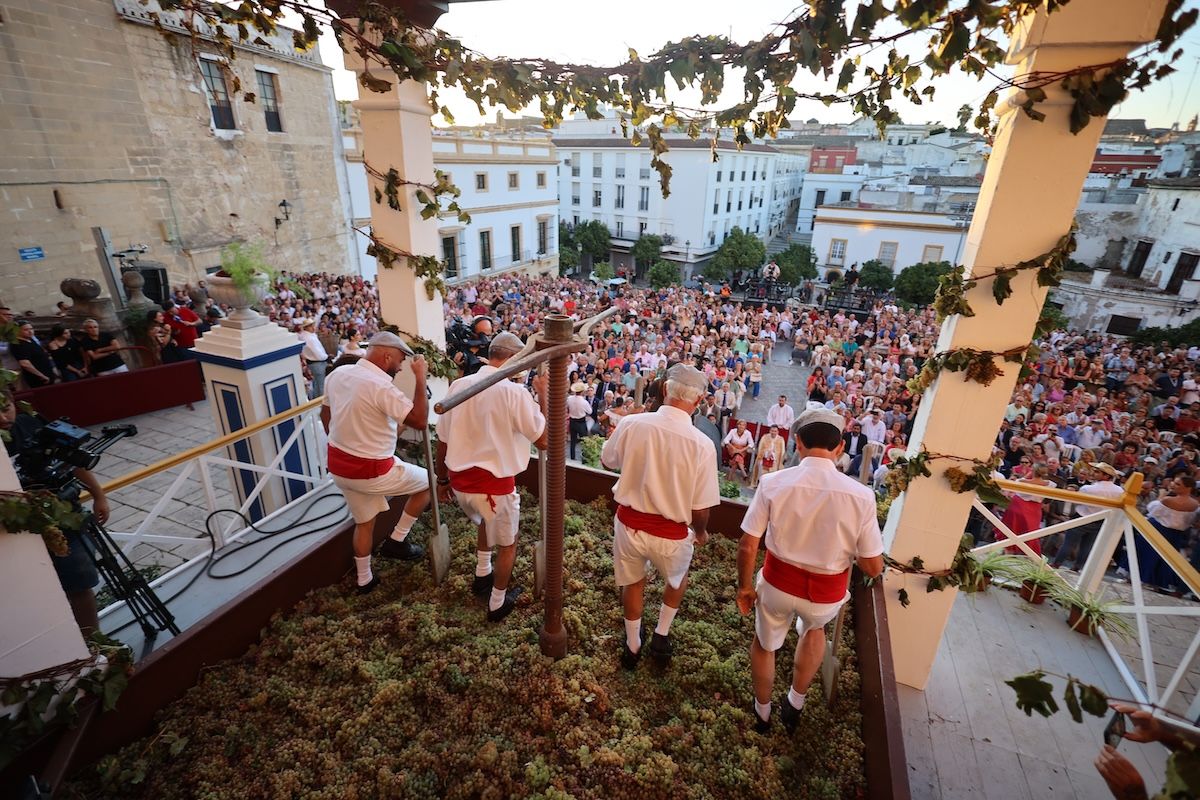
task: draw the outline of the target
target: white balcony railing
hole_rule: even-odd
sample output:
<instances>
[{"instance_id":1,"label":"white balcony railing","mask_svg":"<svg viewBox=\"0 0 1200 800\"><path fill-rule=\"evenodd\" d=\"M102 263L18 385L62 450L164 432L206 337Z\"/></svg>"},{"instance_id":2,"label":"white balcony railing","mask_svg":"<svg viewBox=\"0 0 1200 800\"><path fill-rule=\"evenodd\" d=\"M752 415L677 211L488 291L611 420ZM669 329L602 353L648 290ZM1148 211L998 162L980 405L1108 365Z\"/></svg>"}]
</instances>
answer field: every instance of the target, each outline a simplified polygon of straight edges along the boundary
<instances>
[{"instance_id":1,"label":"white balcony railing","mask_svg":"<svg viewBox=\"0 0 1200 800\"><path fill-rule=\"evenodd\" d=\"M1193 597L1200 597L1200 575L1184 557L1135 506L1143 477L1136 472L1125 484L1125 497L1113 500L1024 482L998 481L1003 490L1103 509L1017 535L976 497L974 507L995 529L1000 540L975 547L971 552L978 555L1014 546L1029 558L1042 560L1029 543L1099 521L1103 522L1080 573L1069 584L1088 595L1103 591L1115 597L1110 612L1129 617L1137 636L1132 642L1112 635L1101 626L1096 632L1134 699L1159 716L1170 713L1173 724L1179 725L1179 718L1187 719L1193 732L1200 734L1200 692L1191 687L1200 686L1200 677L1191 671L1200 647L1200 627L1190 624L1200 618L1200 603L1169 598L1146 589L1141 578L1146 571L1139 555L1139 542L1151 548L1173 572L1179 586L1187 589ZM1129 584L1104 580L1110 564L1122 540L1125 545ZM1190 643L1184 648L1166 642L1169 628L1192 631ZM1163 602L1151 602L1158 596Z\"/></svg>"}]
</instances>

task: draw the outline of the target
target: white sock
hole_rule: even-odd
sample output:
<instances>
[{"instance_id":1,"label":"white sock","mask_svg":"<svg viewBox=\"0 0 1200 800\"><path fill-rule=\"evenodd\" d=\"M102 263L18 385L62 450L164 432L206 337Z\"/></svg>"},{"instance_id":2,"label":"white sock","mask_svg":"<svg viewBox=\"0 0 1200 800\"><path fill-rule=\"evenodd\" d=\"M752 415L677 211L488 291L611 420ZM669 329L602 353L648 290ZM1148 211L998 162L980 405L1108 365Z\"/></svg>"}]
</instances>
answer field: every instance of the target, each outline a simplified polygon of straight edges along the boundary
<instances>
[{"instance_id":1,"label":"white sock","mask_svg":"<svg viewBox=\"0 0 1200 800\"><path fill-rule=\"evenodd\" d=\"M798 710L803 709L806 700L806 696L797 692L795 689L790 687L787 696L787 700L792 707Z\"/></svg>"},{"instance_id":2,"label":"white sock","mask_svg":"<svg viewBox=\"0 0 1200 800\"><path fill-rule=\"evenodd\" d=\"M483 577L492 573L492 550L477 550L477 565L475 575L478 577Z\"/></svg>"},{"instance_id":3,"label":"white sock","mask_svg":"<svg viewBox=\"0 0 1200 800\"><path fill-rule=\"evenodd\" d=\"M506 589L492 588L489 604L489 610L493 611L499 609L505 601L506 597Z\"/></svg>"},{"instance_id":4,"label":"white sock","mask_svg":"<svg viewBox=\"0 0 1200 800\"><path fill-rule=\"evenodd\" d=\"M670 628L678 610L677 608L673 608L663 604L660 609L660 613L657 625L655 631L658 635L665 636L669 635Z\"/></svg>"},{"instance_id":5,"label":"white sock","mask_svg":"<svg viewBox=\"0 0 1200 800\"><path fill-rule=\"evenodd\" d=\"M355 556L354 559L357 575L357 582L359 586L365 585L371 581L373 576L371 569L371 556L362 557Z\"/></svg>"},{"instance_id":6,"label":"white sock","mask_svg":"<svg viewBox=\"0 0 1200 800\"><path fill-rule=\"evenodd\" d=\"M631 652L635 653L639 652L642 645L641 636L641 618L635 620L625 619L624 621L627 641L627 645Z\"/></svg>"},{"instance_id":7,"label":"white sock","mask_svg":"<svg viewBox=\"0 0 1200 800\"><path fill-rule=\"evenodd\" d=\"M417 519L416 517L410 515L406 512L402 512L399 520L390 538L396 541L404 541Z\"/></svg>"},{"instance_id":8,"label":"white sock","mask_svg":"<svg viewBox=\"0 0 1200 800\"><path fill-rule=\"evenodd\" d=\"M755 712L762 721L769 721L771 712L772 704L768 702L764 704L760 703L755 699L754 704Z\"/></svg>"}]
</instances>

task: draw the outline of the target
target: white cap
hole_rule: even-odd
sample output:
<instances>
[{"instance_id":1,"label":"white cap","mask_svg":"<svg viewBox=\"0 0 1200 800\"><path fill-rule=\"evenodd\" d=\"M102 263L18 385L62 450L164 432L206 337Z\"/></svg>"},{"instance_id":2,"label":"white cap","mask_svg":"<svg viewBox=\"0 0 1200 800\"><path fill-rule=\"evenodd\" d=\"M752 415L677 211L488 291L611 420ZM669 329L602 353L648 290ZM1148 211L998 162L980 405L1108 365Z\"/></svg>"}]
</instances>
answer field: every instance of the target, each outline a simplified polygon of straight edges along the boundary
<instances>
[{"instance_id":1,"label":"white cap","mask_svg":"<svg viewBox=\"0 0 1200 800\"><path fill-rule=\"evenodd\" d=\"M408 356L414 356L415 354L411 348L401 337L394 333L387 331L381 331L372 336L368 343L368 347L376 346L387 347L398 349Z\"/></svg>"},{"instance_id":2,"label":"white cap","mask_svg":"<svg viewBox=\"0 0 1200 800\"><path fill-rule=\"evenodd\" d=\"M811 424L822 423L834 426L839 432L843 432L845 427L845 418L837 412L823 408L819 409L810 409L803 412L799 415L792 429L797 431Z\"/></svg>"},{"instance_id":3,"label":"white cap","mask_svg":"<svg viewBox=\"0 0 1200 800\"><path fill-rule=\"evenodd\" d=\"M525 346L520 337L510 332L505 331L498 334L489 342L489 354L493 352L499 353L504 352L516 353L521 351Z\"/></svg>"},{"instance_id":4,"label":"white cap","mask_svg":"<svg viewBox=\"0 0 1200 800\"><path fill-rule=\"evenodd\" d=\"M675 365L668 370L666 375L667 381L673 381L700 391L707 389L708 382L704 374L691 365L681 363Z\"/></svg>"}]
</instances>

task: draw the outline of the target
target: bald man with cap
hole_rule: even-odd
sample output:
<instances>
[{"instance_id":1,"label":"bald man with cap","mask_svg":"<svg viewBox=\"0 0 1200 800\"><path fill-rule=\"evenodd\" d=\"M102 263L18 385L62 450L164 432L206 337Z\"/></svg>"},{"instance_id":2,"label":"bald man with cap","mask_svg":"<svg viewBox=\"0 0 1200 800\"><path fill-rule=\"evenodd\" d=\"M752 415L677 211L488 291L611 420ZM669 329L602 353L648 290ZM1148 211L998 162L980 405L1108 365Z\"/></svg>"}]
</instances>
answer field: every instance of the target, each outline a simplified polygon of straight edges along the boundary
<instances>
[{"instance_id":1,"label":"bald man with cap","mask_svg":"<svg viewBox=\"0 0 1200 800\"><path fill-rule=\"evenodd\" d=\"M524 471L529 464L531 442L544 451L547 434L545 404L548 400L548 375L533 377L533 387L538 395L541 407L523 386L510 380L498 382L440 416L437 425L439 438L436 463L440 498L449 499L449 489L468 517L477 525L477 565L472 591L479 597L488 599L487 621L500 622L513 611L521 588L508 586L515 558L520 516L520 500L514 477ZM522 341L513 333L502 332L490 341L486 363L471 375L456 380L449 387L450 396L488 378L524 347ZM497 548L495 570L492 566L492 549Z\"/></svg>"},{"instance_id":2,"label":"bald man with cap","mask_svg":"<svg viewBox=\"0 0 1200 800\"><path fill-rule=\"evenodd\" d=\"M806 694L826 651L824 628L847 600L850 569L856 562L865 575L876 578L883 570L883 543L877 520L874 492L837 469L836 462L842 454L844 419L839 413L821 409L803 411L793 427L800 464L762 477L742 524L743 534L738 551L738 608L744 615L755 609L755 633L751 647L751 666L758 732L765 733L770 729L771 692L775 676L775 653L782 645L793 619L799 636L790 688L782 703L781 718L789 733L795 732ZM767 554L762 570L754 577L759 546L765 535Z\"/></svg>"},{"instance_id":3,"label":"bald man with cap","mask_svg":"<svg viewBox=\"0 0 1200 800\"><path fill-rule=\"evenodd\" d=\"M359 593L371 592L379 582L370 569L374 525L377 514L388 509L388 496L408 496L404 510L391 536L380 548L380 556L408 561L420 560L425 550L407 539L415 520L430 502L427 471L394 456L400 424L421 431L427 426L426 363L396 334L384 331L376 334L369 342L365 355L357 363L334 370L326 381L321 413L322 422L328 435L328 467L335 483L342 491L355 522L353 549ZM415 380L414 399L409 399L392 381L407 357L410 361Z\"/></svg>"},{"instance_id":4,"label":"bald man with cap","mask_svg":"<svg viewBox=\"0 0 1200 800\"><path fill-rule=\"evenodd\" d=\"M687 574L695 545L707 542L709 510L719 504L716 451L709 437L694 427L691 419L707 389L706 375L689 365L677 364L667 371L663 404L654 412L623 417L603 447L600 460L607 467L621 472L613 493L618 508L614 522L614 569L617 585L621 587L626 638L620 663L628 670L636 669L643 647L642 616L647 567L653 565L666 582L657 626L648 646L652 656L661 666L669 662L672 652L669 632L687 585Z\"/></svg>"}]
</instances>

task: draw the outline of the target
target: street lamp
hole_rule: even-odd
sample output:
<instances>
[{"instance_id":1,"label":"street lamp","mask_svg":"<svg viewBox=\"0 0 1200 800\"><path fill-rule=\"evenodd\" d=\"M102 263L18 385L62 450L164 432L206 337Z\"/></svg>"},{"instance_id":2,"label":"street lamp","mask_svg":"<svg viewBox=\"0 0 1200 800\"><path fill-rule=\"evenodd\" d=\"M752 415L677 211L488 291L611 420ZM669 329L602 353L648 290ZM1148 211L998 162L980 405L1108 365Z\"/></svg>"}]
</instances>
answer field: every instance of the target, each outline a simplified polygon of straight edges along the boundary
<instances>
[{"instance_id":1,"label":"street lamp","mask_svg":"<svg viewBox=\"0 0 1200 800\"><path fill-rule=\"evenodd\" d=\"M685 241L685 262L684 266L685 276L685 280L691 278L691 266L689 262L690 254L690 239Z\"/></svg>"},{"instance_id":2,"label":"street lamp","mask_svg":"<svg viewBox=\"0 0 1200 800\"><path fill-rule=\"evenodd\" d=\"M282 217L275 217L274 221L276 229L280 227L284 221L289 221L291 205L286 199L282 199L278 205L279 210Z\"/></svg>"}]
</instances>

